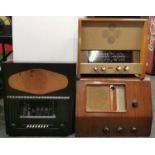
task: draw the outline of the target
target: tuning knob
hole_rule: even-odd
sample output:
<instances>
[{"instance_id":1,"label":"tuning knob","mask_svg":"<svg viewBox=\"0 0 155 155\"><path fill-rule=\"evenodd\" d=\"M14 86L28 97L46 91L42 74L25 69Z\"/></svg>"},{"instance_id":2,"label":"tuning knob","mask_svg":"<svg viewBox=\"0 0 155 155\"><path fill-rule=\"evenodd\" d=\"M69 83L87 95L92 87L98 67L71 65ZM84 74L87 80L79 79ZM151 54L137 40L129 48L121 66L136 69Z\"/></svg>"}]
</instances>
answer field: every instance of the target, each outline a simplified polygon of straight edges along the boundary
<instances>
[{"instance_id":1,"label":"tuning knob","mask_svg":"<svg viewBox=\"0 0 155 155\"><path fill-rule=\"evenodd\" d=\"M133 100L132 102L132 106L133 108L137 108L138 106L138 101L137 100Z\"/></svg>"},{"instance_id":2,"label":"tuning knob","mask_svg":"<svg viewBox=\"0 0 155 155\"><path fill-rule=\"evenodd\" d=\"M137 128L136 127L132 127L130 131L133 133L136 133L137 132Z\"/></svg>"},{"instance_id":3,"label":"tuning knob","mask_svg":"<svg viewBox=\"0 0 155 155\"><path fill-rule=\"evenodd\" d=\"M107 134L111 131L110 130L108 127L105 127L103 130L104 133Z\"/></svg>"},{"instance_id":4,"label":"tuning knob","mask_svg":"<svg viewBox=\"0 0 155 155\"><path fill-rule=\"evenodd\" d=\"M101 67L101 70L104 71L106 70L106 67Z\"/></svg>"},{"instance_id":5,"label":"tuning knob","mask_svg":"<svg viewBox=\"0 0 155 155\"><path fill-rule=\"evenodd\" d=\"M98 71L98 67L95 66L93 69L95 69L93 70L97 72Z\"/></svg>"},{"instance_id":6,"label":"tuning knob","mask_svg":"<svg viewBox=\"0 0 155 155\"><path fill-rule=\"evenodd\" d=\"M121 66L117 66L116 69L118 71L120 71L122 69Z\"/></svg>"},{"instance_id":7,"label":"tuning knob","mask_svg":"<svg viewBox=\"0 0 155 155\"><path fill-rule=\"evenodd\" d=\"M10 125L14 128L17 126L15 125L17 124L13 123Z\"/></svg>"},{"instance_id":8,"label":"tuning knob","mask_svg":"<svg viewBox=\"0 0 155 155\"><path fill-rule=\"evenodd\" d=\"M124 68L124 71L128 71L129 69L128 65L127 67L126 65Z\"/></svg>"},{"instance_id":9,"label":"tuning knob","mask_svg":"<svg viewBox=\"0 0 155 155\"><path fill-rule=\"evenodd\" d=\"M122 133L124 129L122 127L118 127L117 130L118 133Z\"/></svg>"}]
</instances>

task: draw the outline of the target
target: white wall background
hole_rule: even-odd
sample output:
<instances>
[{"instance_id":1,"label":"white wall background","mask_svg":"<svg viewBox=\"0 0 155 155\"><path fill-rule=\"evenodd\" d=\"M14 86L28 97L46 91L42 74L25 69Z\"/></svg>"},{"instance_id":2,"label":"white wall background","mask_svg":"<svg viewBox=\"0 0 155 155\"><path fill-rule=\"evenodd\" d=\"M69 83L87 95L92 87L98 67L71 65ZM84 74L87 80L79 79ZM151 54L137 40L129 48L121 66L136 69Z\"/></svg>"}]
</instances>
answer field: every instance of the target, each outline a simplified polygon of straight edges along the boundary
<instances>
[{"instance_id":1,"label":"white wall background","mask_svg":"<svg viewBox=\"0 0 155 155\"><path fill-rule=\"evenodd\" d=\"M32 16L24 17L20 16L16 17L14 15L13 20L13 56L14 62L47 62L54 63L58 62L60 63L64 63L68 62L69 63L76 62L77 58L78 32L78 18L80 17L62 16L43 16L45 17Z\"/></svg>"}]
</instances>

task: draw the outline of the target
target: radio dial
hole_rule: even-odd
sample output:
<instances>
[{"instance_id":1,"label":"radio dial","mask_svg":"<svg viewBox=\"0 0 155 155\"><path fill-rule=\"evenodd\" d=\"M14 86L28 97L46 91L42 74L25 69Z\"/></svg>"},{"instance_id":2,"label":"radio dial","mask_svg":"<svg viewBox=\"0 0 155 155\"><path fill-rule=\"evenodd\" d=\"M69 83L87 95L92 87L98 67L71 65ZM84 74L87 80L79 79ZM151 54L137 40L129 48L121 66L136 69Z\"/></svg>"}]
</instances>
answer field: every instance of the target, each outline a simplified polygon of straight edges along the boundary
<instances>
[{"instance_id":1,"label":"radio dial","mask_svg":"<svg viewBox=\"0 0 155 155\"><path fill-rule=\"evenodd\" d=\"M116 69L118 71L120 71L122 69L121 66L117 66Z\"/></svg>"},{"instance_id":2,"label":"radio dial","mask_svg":"<svg viewBox=\"0 0 155 155\"><path fill-rule=\"evenodd\" d=\"M94 71L98 72L96 71L98 71L98 67L94 67Z\"/></svg>"},{"instance_id":3,"label":"radio dial","mask_svg":"<svg viewBox=\"0 0 155 155\"><path fill-rule=\"evenodd\" d=\"M128 65L127 67L126 65L124 68L125 71L128 71L129 69Z\"/></svg>"},{"instance_id":4,"label":"radio dial","mask_svg":"<svg viewBox=\"0 0 155 155\"><path fill-rule=\"evenodd\" d=\"M106 70L106 67L102 67L101 70L104 71Z\"/></svg>"}]
</instances>

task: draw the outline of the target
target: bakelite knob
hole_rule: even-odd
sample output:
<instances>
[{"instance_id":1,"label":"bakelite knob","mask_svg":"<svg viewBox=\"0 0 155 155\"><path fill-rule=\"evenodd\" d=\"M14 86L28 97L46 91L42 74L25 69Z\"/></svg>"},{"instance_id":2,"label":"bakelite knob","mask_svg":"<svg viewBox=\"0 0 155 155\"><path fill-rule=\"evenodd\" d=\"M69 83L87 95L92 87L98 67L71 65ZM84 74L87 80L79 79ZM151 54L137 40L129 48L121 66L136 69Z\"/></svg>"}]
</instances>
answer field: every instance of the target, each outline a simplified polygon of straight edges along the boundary
<instances>
[{"instance_id":1,"label":"bakelite knob","mask_svg":"<svg viewBox=\"0 0 155 155\"><path fill-rule=\"evenodd\" d=\"M132 102L132 106L133 108L137 108L138 106L138 101L137 100L133 100Z\"/></svg>"},{"instance_id":2,"label":"bakelite knob","mask_svg":"<svg viewBox=\"0 0 155 155\"><path fill-rule=\"evenodd\" d=\"M122 133L124 129L122 127L118 127L117 130L118 133Z\"/></svg>"},{"instance_id":3,"label":"bakelite knob","mask_svg":"<svg viewBox=\"0 0 155 155\"><path fill-rule=\"evenodd\" d=\"M13 123L10 125L14 128L17 126L15 125L17 124Z\"/></svg>"},{"instance_id":4,"label":"bakelite knob","mask_svg":"<svg viewBox=\"0 0 155 155\"><path fill-rule=\"evenodd\" d=\"M137 132L137 128L136 127L132 127L131 130L132 133L136 133Z\"/></svg>"},{"instance_id":5,"label":"bakelite knob","mask_svg":"<svg viewBox=\"0 0 155 155\"><path fill-rule=\"evenodd\" d=\"M103 130L104 133L107 134L111 131L110 130L108 127L105 127Z\"/></svg>"},{"instance_id":6,"label":"bakelite knob","mask_svg":"<svg viewBox=\"0 0 155 155\"><path fill-rule=\"evenodd\" d=\"M119 71L123 68L121 66L117 66L116 69L118 71Z\"/></svg>"},{"instance_id":7,"label":"bakelite knob","mask_svg":"<svg viewBox=\"0 0 155 155\"><path fill-rule=\"evenodd\" d=\"M124 68L125 71L128 71L129 69L128 65L127 67L126 65Z\"/></svg>"},{"instance_id":8,"label":"bakelite knob","mask_svg":"<svg viewBox=\"0 0 155 155\"><path fill-rule=\"evenodd\" d=\"M94 71L98 71L98 67L94 67Z\"/></svg>"},{"instance_id":9,"label":"bakelite knob","mask_svg":"<svg viewBox=\"0 0 155 155\"><path fill-rule=\"evenodd\" d=\"M106 67L101 67L101 70L104 71L106 70Z\"/></svg>"},{"instance_id":10,"label":"bakelite knob","mask_svg":"<svg viewBox=\"0 0 155 155\"><path fill-rule=\"evenodd\" d=\"M62 123L59 125L62 127L66 126Z\"/></svg>"}]
</instances>

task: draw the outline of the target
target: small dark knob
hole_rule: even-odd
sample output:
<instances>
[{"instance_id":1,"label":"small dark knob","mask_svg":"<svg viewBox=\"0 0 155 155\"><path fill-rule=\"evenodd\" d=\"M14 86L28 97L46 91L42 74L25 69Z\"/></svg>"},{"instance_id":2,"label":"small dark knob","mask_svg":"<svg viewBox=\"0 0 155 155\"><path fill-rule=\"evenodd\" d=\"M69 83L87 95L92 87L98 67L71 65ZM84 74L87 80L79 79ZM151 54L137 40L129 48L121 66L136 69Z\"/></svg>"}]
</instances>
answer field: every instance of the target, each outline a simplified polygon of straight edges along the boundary
<instances>
[{"instance_id":1,"label":"small dark knob","mask_svg":"<svg viewBox=\"0 0 155 155\"><path fill-rule=\"evenodd\" d=\"M65 126L62 122L60 125L60 127L64 127Z\"/></svg>"},{"instance_id":2,"label":"small dark knob","mask_svg":"<svg viewBox=\"0 0 155 155\"><path fill-rule=\"evenodd\" d=\"M122 133L124 129L122 127L118 127L117 130L118 133Z\"/></svg>"},{"instance_id":3,"label":"small dark knob","mask_svg":"<svg viewBox=\"0 0 155 155\"><path fill-rule=\"evenodd\" d=\"M132 133L136 133L137 132L137 128L136 127L132 127L131 130Z\"/></svg>"},{"instance_id":4,"label":"small dark knob","mask_svg":"<svg viewBox=\"0 0 155 155\"><path fill-rule=\"evenodd\" d=\"M132 103L132 107L137 108L138 106L138 101L137 100L133 100Z\"/></svg>"},{"instance_id":5,"label":"small dark knob","mask_svg":"<svg viewBox=\"0 0 155 155\"><path fill-rule=\"evenodd\" d=\"M105 127L103 130L104 133L107 134L111 131L110 130L108 127Z\"/></svg>"},{"instance_id":6,"label":"small dark knob","mask_svg":"<svg viewBox=\"0 0 155 155\"><path fill-rule=\"evenodd\" d=\"M17 126L15 125L17 124L13 123L10 125L14 128Z\"/></svg>"}]
</instances>

